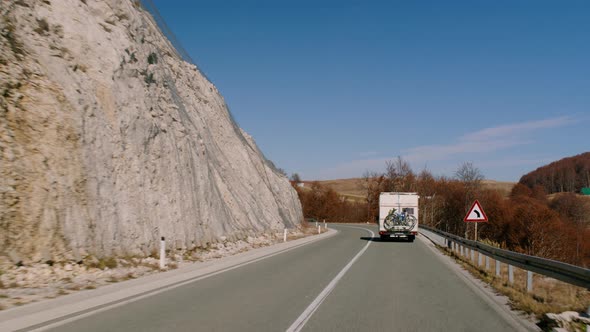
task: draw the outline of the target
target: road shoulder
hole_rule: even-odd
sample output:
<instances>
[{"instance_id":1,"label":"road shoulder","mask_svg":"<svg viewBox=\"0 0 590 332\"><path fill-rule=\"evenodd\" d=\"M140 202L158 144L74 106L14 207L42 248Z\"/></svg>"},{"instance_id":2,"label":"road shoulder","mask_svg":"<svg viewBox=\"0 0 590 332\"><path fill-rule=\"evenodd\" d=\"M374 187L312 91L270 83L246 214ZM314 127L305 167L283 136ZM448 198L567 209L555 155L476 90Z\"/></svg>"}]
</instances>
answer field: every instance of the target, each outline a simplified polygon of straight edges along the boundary
<instances>
[{"instance_id":1,"label":"road shoulder","mask_svg":"<svg viewBox=\"0 0 590 332\"><path fill-rule=\"evenodd\" d=\"M417 238L421 241L446 265L475 293L482 299L508 323L517 331L527 332L530 331L541 331L536 325L520 316L510 308L507 296L498 295L491 287L480 280L474 277L467 271L463 269L450 258L441 253L432 240L421 232Z\"/></svg>"},{"instance_id":2,"label":"road shoulder","mask_svg":"<svg viewBox=\"0 0 590 332\"><path fill-rule=\"evenodd\" d=\"M335 235L337 231L332 228L325 233L248 251L243 253L213 261L192 264L182 268L122 282L92 290L86 290L54 299L15 308L0 312L0 330L5 331L28 330L42 330L62 324L153 295L199 280L286 252L300 247Z\"/></svg>"}]
</instances>

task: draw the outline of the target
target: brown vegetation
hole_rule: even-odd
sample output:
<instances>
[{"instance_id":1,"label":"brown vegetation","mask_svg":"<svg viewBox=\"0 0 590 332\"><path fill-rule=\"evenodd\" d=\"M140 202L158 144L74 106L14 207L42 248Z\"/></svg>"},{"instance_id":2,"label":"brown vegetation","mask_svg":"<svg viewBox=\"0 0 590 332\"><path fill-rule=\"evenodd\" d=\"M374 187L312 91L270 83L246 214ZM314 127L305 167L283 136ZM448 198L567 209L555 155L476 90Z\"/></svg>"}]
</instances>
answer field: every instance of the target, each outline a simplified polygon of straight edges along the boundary
<instances>
[{"instance_id":1,"label":"brown vegetation","mask_svg":"<svg viewBox=\"0 0 590 332\"><path fill-rule=\"evenodd\" d=\"M365 178L349 178L345 179L340 179L316 181L321 185L332 189L341 195L351 199L355 199L364 201L366 195L365 182ZM504 196L508 196L516 183L515 182L499 181L486 179L481 181L482 187L500 192ZM304 183L304 188L310 186L315 181L298 181Z\"/></svg>"},{"instance_id":2,"label":"brown vegetation","mask_svg":"<svg viewBox=\"0 0 590 332\"><path fill-rule=\"evenodd\" d=\"M462 164L453 178L444 177L434 177L427 169L416 174L403 159L399 158L391 162L387 162L386 173L366 173L361 180L354 180L362 186L364 193L364 202L354 201L339 195L334 189L323 186L317 182L307 184L305 189L297 188L302 204L305 217L332 222L375 222L378 217L379 196L381 192L417 192L420 196L420 222L454 234L472 239L474 235L474 223L464 223L463 218L475 198L481 203L489 219L489 223L479 223L478 238L496 244L502 248L527 254L561 261L586 267L590 267L590 213L590 201L585 197L571 193L556 195L549 199L545 187L541 185L528 186L520 183L513 186L507 196L504 190L491 189L484 181L478 169L469 163Z\"/></svg>"},{"instance_id":3,"label":"brown vegetation","mask_svg":"<svg viewBox=\"0 0 590 332\"><path fill-rule=\"evenodd\" d=\"M590 292L584 288L575 286L550 278L537 274L533 274L533 292L527 292L526 285L526 271L518 268L514 266L514 284L508 283L508 269L506 264L501 264L500 277L494 274L496 261L492 259L490 262L490 269L486 271L485 266L479 266L468 258L460 255L447 248L437 246L443 253L452 257L462 266L474 276L482 280L491 285L502 294L508 296L511 300L511 306L515 309L528 313L534 314L537 318L541 318L544 313L558 313L566 311L575 311L584 312L590 302Z\"/></svg>"},{"instance_id":4,"label":"brown vegetation","mask_svg":"<svg viewBox=\"0 0 590 332\"><path fill-rule=\"evenodd\" d=\"M366 204L364 203L349 199L339 194L334 190L328 187L322 185L318 182L313 182L305 185L309 188L302 188L294 186L297 192L302 205L304 218L312 218L320 221L349 223L366 222Z\"/></svg>"},{"instance_id":5,"label":"brown vegetation","mask_svg":"<svg viewBox=\"0 0 590 332\"><path fill-rule=\"evenodd\" d=\"M532 188L536 185L543 186L548 193L565 192L578 192L583 187L590 187L590 152L586 152L575 156L562 159L539 168L521 177L520 183Z\"/></svg>"}]
</instances>

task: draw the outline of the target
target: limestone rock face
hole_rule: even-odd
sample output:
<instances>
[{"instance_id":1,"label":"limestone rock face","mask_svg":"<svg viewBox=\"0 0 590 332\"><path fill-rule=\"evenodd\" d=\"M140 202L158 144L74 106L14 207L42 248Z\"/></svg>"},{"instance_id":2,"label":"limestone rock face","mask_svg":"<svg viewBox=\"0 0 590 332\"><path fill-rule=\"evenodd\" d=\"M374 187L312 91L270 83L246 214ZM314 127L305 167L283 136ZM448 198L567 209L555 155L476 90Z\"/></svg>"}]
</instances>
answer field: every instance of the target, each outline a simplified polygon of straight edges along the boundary
<instances>
[{"instance_id":1,"label":"limestone rock face","mask_svg":"<svg viewBox=\"0 0 590 332\"><path fill-rule=\"evenodd\" d=\"M255 234L299 225L302 218L301 205L286 177L280 174L264 157L252 139L235 124L219 92L194 65L182 61L152 19L135 1L119 0L86 1L80 0L20 0L1 2L0 15L0 256L17 255L29 260L56 258L76 259L87 254L100 256L121 255L146 255L156 250L161 236L165 236L171 248L206 247L224 236L231 242Z\"/></svg>"}]
</instances>

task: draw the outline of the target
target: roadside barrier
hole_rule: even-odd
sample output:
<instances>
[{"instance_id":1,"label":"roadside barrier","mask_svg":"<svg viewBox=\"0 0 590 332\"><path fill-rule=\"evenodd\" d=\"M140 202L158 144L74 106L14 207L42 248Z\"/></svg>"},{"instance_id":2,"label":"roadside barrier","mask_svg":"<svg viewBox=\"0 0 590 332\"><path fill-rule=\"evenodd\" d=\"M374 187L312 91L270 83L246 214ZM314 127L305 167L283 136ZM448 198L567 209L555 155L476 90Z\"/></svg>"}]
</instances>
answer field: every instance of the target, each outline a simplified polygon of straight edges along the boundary
<instances>
[{"instance_id":1,"label":"roadside barrier","mask_svg":"<svg viewBox=\"0 0 590 332\"><path fill-rule=\"evenodd\" d=\"M427 236L440 245L457 253L459 246L461 256L467 256L467 249L471 249L471 261L474 262L474 252L486 256L486 270L489 270L489 264L488 257L496 260L496 275L500 277L500 268L502 262L508 265L508 275L509 283L514 283L514 266L527 271L527 291L532 293L533 287L533 272L574 285L590 289L590 269L585 268L553 260L523 254L490 246L476 241L468 240L452 234L447 233L425 225L419 225L420 232Z\"/></svg>"}]
</instances>

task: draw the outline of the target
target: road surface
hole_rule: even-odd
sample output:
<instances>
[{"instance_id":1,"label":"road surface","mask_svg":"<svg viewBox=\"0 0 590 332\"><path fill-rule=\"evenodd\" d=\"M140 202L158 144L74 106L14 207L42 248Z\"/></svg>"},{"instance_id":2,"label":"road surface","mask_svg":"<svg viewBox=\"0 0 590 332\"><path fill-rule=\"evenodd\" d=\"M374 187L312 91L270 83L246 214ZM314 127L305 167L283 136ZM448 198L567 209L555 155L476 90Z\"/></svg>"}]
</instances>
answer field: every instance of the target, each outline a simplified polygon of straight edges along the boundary
<instances>
[{"instance_id":1,"label":"road surface","mask_svg":"<svg viewBox=\"0 0 590 332\"><path fill-rule=\"evenodd\" d=\"M377 232L375 226L358 226L354 228L343 226L332 226L340 231L338 235L161 293L80 319L55 328L56 331L299 331L514 331L513 327L486 301L472 289L422 241L417 240L413 243L399 242L382 242L370 235Z\"/></svg>"}]
</instances>

